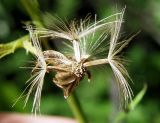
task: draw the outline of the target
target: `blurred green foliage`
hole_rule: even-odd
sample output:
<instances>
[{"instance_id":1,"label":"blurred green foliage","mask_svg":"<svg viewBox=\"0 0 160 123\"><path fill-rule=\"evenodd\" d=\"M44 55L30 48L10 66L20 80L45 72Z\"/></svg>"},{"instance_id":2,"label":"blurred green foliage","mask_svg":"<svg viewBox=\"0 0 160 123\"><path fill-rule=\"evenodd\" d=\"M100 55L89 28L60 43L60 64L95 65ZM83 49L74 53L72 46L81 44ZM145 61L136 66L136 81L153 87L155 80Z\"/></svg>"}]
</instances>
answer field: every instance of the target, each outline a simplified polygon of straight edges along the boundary
<instances>
[{"instance_id":1,"label":"blurred green foliage","mask_svg":"<svg viewBox=\"0 0 160 123\"><path fill-rule=\"evenodd\" d=\"M123 8L126 4L127 8L125 14L125 22L123 27L122 36L126 37L126 36L141 30L140 34L134 38L127 48L124 51L126 57L129 61L127 68L134 83L130 83L131 86L135 95L143 88L144 83L147 83L148 88L145 96L138 106L127 115L123 120L127 123L160 123L160 106L159 102L160 72L160 15L159 11L160 1L156 0L152 1L148 0L139 0L141 1L131 0L116 1L108 0L64 0L39 0L40 6L40 10L43 12L48 12L54 15L56 15L67 20L83 18L89 13L92 15L97 14L98 19L105 17L112 13L118 8ZM99 123L113 122L118 111L117 102L114 98L112 89L113 89L112 81L114 81L109 66L105 70L96 68L91 70L92 74L92 81L89 83L84 79L76 90L81 103L84 110L90 120ZM19 69L19 67L28 66L27 62L33 58L23 49L19 49L13 54L8 55L0 60L0 111L19 112L30 112L32 100L29 103L25 109L23 109L23 97L13 108L12 106L16 100L24 90L26 81L30 75L30 70L26 69ZM6 43L21 37L27 33L23 27L23 22L29 21L32 19L24 8L22 2L23 1L11 0L0 0L0 43ZM41 109L41 113L49 115L59 115L72 117L72 114L66 102L60 89L59 89L53 84L52 79L53 75L47 75L46 78L42 94ZM51 47L55 47L53 44Z\"/></svg>"}]
</instances>

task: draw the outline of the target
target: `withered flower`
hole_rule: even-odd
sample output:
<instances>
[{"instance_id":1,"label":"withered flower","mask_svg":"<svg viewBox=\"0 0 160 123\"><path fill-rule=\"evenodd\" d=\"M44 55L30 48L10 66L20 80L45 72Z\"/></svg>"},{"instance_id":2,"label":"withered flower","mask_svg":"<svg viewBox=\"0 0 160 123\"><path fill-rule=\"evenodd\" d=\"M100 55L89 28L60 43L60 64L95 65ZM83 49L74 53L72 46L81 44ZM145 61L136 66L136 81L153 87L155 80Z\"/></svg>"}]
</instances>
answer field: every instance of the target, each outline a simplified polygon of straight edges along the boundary
<instances>
[{"instance_id":1,"label":"withered flower","mask_svg":"<svg viewBox=\"0 0 160 123\"><path fill-rule=\"evenodd\" d=\"M30 85L31 85L26 100L27 101L32 90L36 87L35 97L33 105L33 110L39 111L41 94L43 83L44 77L46 72L55 72L55 76L53 82L59 87L63 89L64 93L64 97L67 98L70 94L79 84L85 75L87 75L89 81L91 78L91 74L88 69L90 67L105 64L109 64L113 71L117 80L117 84L119 89L119 94L121 98L121 104L126 106L132 98L132 91L127 81L127 78L130 78L127 71L123 65L123 60L119 55L123 48L128 44L132 37L127 40L119 41L120 29L123 22L124 8L122 12L112 15L99 21L95 20L94 24L90 24L90 19L88 18L83 21L81 20L79 24L74 20L70 25L60 22L61 26L53 25L53 29L39 28L31 28L31 25L26 29L29 30L32 43L36 50L37 64L33 70L33 75L29 81L31 82ZM61 38L62 40L64 39L66 43L66 49L70 49L71 52L64 53L64 54L54 50L50 50L42 51L40 47L40 43L37 39L42 37Z\"/></svg>"}]
</instances>

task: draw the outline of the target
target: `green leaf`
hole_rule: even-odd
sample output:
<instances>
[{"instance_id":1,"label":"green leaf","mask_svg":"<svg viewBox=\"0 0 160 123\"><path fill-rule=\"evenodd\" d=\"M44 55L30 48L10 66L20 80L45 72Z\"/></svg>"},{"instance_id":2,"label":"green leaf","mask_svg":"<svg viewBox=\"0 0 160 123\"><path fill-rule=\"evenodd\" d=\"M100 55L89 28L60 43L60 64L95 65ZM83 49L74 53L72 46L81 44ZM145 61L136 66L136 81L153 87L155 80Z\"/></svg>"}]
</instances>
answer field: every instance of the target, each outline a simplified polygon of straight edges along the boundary
<instances>
[{"instance_id":1,"label":"green leaf","mask_svg":"<svg viewBox=\"0 0 160 123\"><path fill-rule=\"evenodd\" d=\"M134 109L135 109L135 108L140 102L143 98L145 94L147 89L147 85L145 84L143 88L136 96L128 106L127 112L123 111L120 111L115 118L114 123L119 123L120 122L127 117L128 113L129 112Z\"/></svg>"},{"instance_id":2,"label":"green leaf","mask_svg":"<svg viewBox=\"0 0 160 123\"><path fill-rule=\"evenodd\" d=\"M136 96L129 105L128 107L129 111L134 110L132 109L136 109L135 108L140 102L144 96L146 92L147 88L147 85L145 84L143 88Z\"/></svg>"},{"instance_id":3,"label":"green leaf","mask_svg":"<svg viewBox=\"0 0 160 123\"><path fill-rule=\"evenodd\" d=\"M14 53L16 49L21 48L27 49L26 50L27 52L30 51L28 52L35 53L35 49L32 45L30 41L28 40L28 36L24 36L14 41L4 44L0 44L0 58L1 58L9 54Z\"/></svg>"},{"instance_id":4,"label":"green leaf","mask_svg":"<svg viewBox=\"0 0 160 123\"><path fill-rule=\"evenodd\" d=\"M0 58L1 58L9 54L14 53L16 49L22 47L22 40L24 40L24 37L23 37L19 39L9 43L4 44L0 44Z\"/></svg>"}]
</instances>

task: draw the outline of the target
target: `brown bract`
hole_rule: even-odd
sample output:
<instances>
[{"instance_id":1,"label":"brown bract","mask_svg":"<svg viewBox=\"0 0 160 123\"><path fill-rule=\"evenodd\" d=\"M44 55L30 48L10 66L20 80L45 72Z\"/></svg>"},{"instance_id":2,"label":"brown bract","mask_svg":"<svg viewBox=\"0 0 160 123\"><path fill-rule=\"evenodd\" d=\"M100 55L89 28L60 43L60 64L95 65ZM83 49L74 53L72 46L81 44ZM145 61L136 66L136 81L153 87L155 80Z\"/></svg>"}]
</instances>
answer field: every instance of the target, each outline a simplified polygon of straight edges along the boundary
<instances>
[{"instance_id":1,"label":"brown bract","mask_svg":"<svg viewBox=\"0 0 160 123\"><path fill-rule=\"evenodd\" d=\"M56 74L53 80L54 83L59 87L63 89L64 93L64 97L67 98L72 91L74 90L77 85L79 85L80 80L83 79L84 75L87 73L90 80L90 73L87 69L83 64L84 64L86 60L82 60L79 62L78 62L73 58L68 58L61 53L53 50L48 50L43 52L45 60L47 64L47 71L50 72L56 72Z\"/></svg>"}]
</instances>

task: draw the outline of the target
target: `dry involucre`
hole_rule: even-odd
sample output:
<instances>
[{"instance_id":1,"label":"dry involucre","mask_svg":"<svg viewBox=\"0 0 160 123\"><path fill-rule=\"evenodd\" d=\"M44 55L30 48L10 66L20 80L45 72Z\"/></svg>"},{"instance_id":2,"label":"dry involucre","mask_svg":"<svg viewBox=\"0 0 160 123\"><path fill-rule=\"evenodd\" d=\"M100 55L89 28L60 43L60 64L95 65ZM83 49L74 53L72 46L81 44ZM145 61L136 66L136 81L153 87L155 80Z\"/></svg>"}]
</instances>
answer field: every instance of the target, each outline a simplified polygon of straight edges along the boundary
<instances>
[{"instance_id":1,"label":"dry involucre","mask_svg":"<svg viewBox=\"0 0 160 123\"><path fill-rule=\"evenodd\" d=\"M88 18L84 21L80 20L79 24L74 21L69 25L65 24L66 23L60 22L61 26L52 25L53 29L38 28L34 28L31 26L27 26L27 30L29 31L31 40L35 49L35 55L37 58L36 65L33 69L31 78L27 81L31 83L27 86L30 87L26 100L26 104L32 91L35 89L35 94L32 111L36 113L40 111L40 105L41 93L43 85L45 74L51 72L56 72L53 82L59 87L63 89L64 93L64 97L67 98L70 94L78 85L85 75L87 75L89 80L91 79L91 74L87 68L98 65L106 64L110 65L114 73L116 78L121 102L122 106L126 106L132 98L132 91L126 79L130 78L127 71L123 65L123 59L118 55L122 50L129 42L132 38L123 41L119 41L119 36L121 25L123 21L124 9L119 13L114 14L99 21L97 21L95 17L95 23L90 24L90 20ZM66 47L70 52L65 53L65 55L57 51L51 50L42 51L40 44L38 39L42 37L59 38L66 41ZM107 39L109 42L107 43Z\"/></svg>"}]
</instances>

